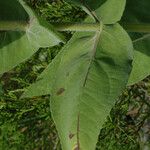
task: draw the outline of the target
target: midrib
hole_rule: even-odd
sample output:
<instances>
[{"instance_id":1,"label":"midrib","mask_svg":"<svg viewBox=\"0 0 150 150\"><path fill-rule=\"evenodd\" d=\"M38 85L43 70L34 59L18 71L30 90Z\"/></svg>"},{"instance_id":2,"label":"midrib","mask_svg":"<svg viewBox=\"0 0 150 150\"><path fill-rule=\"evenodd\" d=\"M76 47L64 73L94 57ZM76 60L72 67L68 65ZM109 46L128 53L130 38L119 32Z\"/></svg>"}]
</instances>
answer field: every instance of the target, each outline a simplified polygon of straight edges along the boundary
<instances>
[{"instance_id":1,"label":"midrib","mask_svg":"<svg viewBox=\"0 0 150 150\"><path fill-rule=\"evenodd\" d=\"M96 54L97 46L99 42L100 36L102 31L100 30L101 31L97 31L94 37L95 40L94 45L92 51L91 59L90 60L87 70L83 84L83 87L85 87L87 82L88 76L89 75L91 66Z\"/></svg>"}]
</instances>

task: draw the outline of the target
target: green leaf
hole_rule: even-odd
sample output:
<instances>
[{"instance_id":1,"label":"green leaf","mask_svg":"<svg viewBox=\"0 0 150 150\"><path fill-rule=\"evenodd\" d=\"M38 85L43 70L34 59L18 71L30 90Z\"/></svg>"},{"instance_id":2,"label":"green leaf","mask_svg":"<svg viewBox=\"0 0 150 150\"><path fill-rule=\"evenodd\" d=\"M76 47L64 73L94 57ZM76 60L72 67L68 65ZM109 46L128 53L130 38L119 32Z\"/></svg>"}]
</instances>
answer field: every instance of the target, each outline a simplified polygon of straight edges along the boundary
<instances>
[{"instance_id":1,"label":"green leaf","mask_svg":"<svg viewBox=\"0 0 150 150\"><path fill-rule=\"evenodd\" d=\"M63 150L79 149L86 150L94 150L98 137L99 131L108 115L118 96L126 85L129 75L131 67L131 61L132 43L127 35L119 25L113 25L115 26L105 27L100 36L100 41L99 38L99 33L91 33L90 35L85 33L77 33L74 36L74 43L68 45L64 51L60 64L55 75L55 80L53 86L51 98L51 105L52 113L60 138Z\"/></svg>"},{"instance_id":2,"label":"green leaf","mask_svg":"<svg viewBox=\"0 0 150 150\"><path fill-rule=\"evenodd\" d=\"M129 77L128 85L131 85L136 83L140 81L149 75L150 75L150 71L149 67L150 61L150 35L149 33L145 34L134 33L130 33L130 35L133 41L135 52L134 50L135 55L134 53L133 67L130 78ZM135 0L127 0L127 3L125 11L122 19L121 22L128 24L132 23L134 24L139 23L137 24L144 23L150 23L150 10L149 12L150 1L148 0L141 0L143 1Z\"/></svg>"},{"instance_id":3,"label":"green leaf","mask_svg":"<svg viewBox=\"0 0 150 150\"><path fill-rule=\"evenodd\" d=\"M136 83L140 81L149 75L150 75L150 66L149 68L150 62L150 33L145 39L141 39L141 38L138 40L134 42L135 54L133 63L133 67L130 78L129 77L128 85L131 85ZM145 36L144 34L143 36Z\"/></svg>"},{"instance_id":4,"label":"green leaf","mask_svg":"<svg viewBox=\"0 0 150 150\"><path fill-rule=\"evenodd\" d=\"M97 15L104 24L113 24L119 21L120 21L121 18L125 7L126 1L127 0L107 0L100 8L96 10L96 13Z\"/></svg>"},{"instance_id":5,"label":"green leaf","mask_svg":"<svg viewBox=\"0 0 150 150\"><path fill-rule=\"evenodd\" d=\"M132 50L133 49L131 40L123 29L117 24L106 27L105 25L101 34L98 30L97 33L85 33L87 32L75 33L74 35L67 45L63 49L59 55L54 60L44 72L41 76L42 78L29 88L29 89L24 96L33 96L36 92L41 94L40 88L44 91L45 88L47 94L51 94L51 109L52 113L60 138L62 146L64 150L78 149L78 147L83 150L94 150L98 137L99 131L108 115L118 96L126 85L130 72L131 68Z\"/></svg>"},{"instance_id":6,"label":"green leaf","mask_svg":"<svg viewBox=\"0 0 150 150\"><path fill-rule=\"evenodd\" d=\"M51 110L62 145L62 149L67 150L75 150L79 149L86 150L94 150L95 148L99 132L104 122L116 100L118 96L125 87L126 86L131 69L132 51L133 50L132 43L126 32L117 24L114 25L106 26L105 25L102 31L92 32L79 32L75 33L71 39L48 67L45 71L41 74L36 83L32 84L29 88L24 94L23 97L38 96L38 95L51 94ZM112 20L117 21L119 17ZM102 13L105 13L104 8Z\"/></svg>"},{"instance_id":7,"label":"green leaf","mask_svg":"<svg viewBox=\"0 0 150 150\"><path fill-rule=\"evenodd\" d=\"M62 37L55 31L54 31L53 27L48 24L43 20L36 16L34 12L21 0L19 1L19 5L15 0L13 2L9 0L5 1L7 2L0 2L0 6L2 7L6 6L6 8L8 8L8 15L13 13L14 12L15 12L11 19L9 16L7 20L6 11L0 8L0 12L1 16L5 15L5 18L0 18L0 21L19 21L24 21L28 22L28 25L25 31L4 31L0 32L0 42L1 40L0 47L0 74L4 73L4 72L9 70L18 64L27 59L32 55L41 47L48 47L56 45L63 41ZM12 3L17 3L14 8L9 10L9 9L10 8ZM19 9L19 13L20 11L21 16L17 14ZM8 2L10 3L5 3ZM28 13L28 18L27 16Z\"/></svg>"}]
</instances>

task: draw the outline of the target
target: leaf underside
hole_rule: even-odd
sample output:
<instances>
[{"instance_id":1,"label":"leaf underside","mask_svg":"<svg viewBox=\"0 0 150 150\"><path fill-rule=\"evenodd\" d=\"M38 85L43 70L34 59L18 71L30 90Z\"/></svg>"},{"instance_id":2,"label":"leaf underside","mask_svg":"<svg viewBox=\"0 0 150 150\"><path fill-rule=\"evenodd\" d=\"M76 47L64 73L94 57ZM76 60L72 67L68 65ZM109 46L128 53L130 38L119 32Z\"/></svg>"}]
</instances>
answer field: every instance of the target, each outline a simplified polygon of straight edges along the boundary
<instances>
[{"instance_id":1,"label":"leaf underside","mask_svg":"<svg viewBox=\"0 0 150 150\"><path fill-rule=\"evenodd\" d=\"M76 32L70 40L52 62L40 76L34 84L32 84L24 94L23 97L29 97L48 94L51 94L50 100L51 102L51 112L57 128L63 150L94 150L97 142L99 131L119 95L126 85L131 71L132 55L132 49L133 51L132 43L129 37L119 24L103 26L102 32L98 31L94 32ZM105 2L102 10L101 11L101 15L105 15L105 12L109 12L104 20L104 23L111 24L118 21L124 8L122 7L119 12L114 18L109 21L110 17L116 10L108 11L106 10L110 3ZM125 0L120 2L124 5ZM98 10L97 12L100 12L100 8ZM109 1L113 2L115 1L111 0ZM120 7L120 3L117 3Z\"/></svg>"},{"instance_id":2,"label":"leaf underside","mask_svg":"<svg viewBox=\"0 0 150 150\"><path fill-rule=\"evenodd\" d=\"M40 93L40 87L44 92L44 87L47 94L51 93L51 108L52 113L61 141L63 149L66 150L74 149L78 147L84 150L90 150L94 149L96 144L99 131L103 124L113 105L119 94L123 89L126 85L130 71L131 67L132 52L132 44L130 39L120 26L117 24L109 27L105 27L100 36L100 41L97 33L76 33L65 47L44 72L41 76L41 80L38 81L30 87L25 96L33 96L39 91ZM53 80L47 84L48 77ZM34 87L37 91L32 93L33 89Z\"/></svg>"},{"instance_id":3,"label":"leaf underside","mask_svg":"<svg viewBox=\"0 0 150 150\"><path fill-rule=\"evenodd\" d=\"M115 25L111 27L105 27L103 31L100 36L100 41L99 38L97 43L98 34L91 34L91 37L85 37L86 33L76 33L74 36L74 44L69 45L64 51L61 61L56 73L51 96L51 100L52 114L61 140L62 146L64 150L76 149L89 150L94 150L97 140L100 128L102 127L103 123L108 115L118 96L123 89L126 85L129 75L131 67L131 56L130 51L132 51L132 45L130 40L127 35L119 25ZM70 135L74 135L71 139ZM118 39L118 36L122 38Z\"/></svg>"}]
</instances>

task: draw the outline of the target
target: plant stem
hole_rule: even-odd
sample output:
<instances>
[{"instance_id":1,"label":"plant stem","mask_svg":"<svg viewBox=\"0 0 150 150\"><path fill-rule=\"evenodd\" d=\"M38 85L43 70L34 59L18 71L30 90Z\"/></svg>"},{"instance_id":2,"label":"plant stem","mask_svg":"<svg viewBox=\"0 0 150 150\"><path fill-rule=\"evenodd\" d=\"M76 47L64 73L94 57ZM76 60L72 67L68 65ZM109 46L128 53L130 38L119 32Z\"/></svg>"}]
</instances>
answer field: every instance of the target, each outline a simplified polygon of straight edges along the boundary
<instances>
[{"instance_id":1,"label":"plant stem","mask_svg":"<svg viewBox=\"0 0 150 150\"><path fill-rule=\"evenodd\" d=\"M100 23L63 23L59 24L53 24L56 30L59 31L89 31L90 32L100 30Z\"/></svg>"},{"instance_id":2,"label":"plant stem","mask_svg":"<svg viewBox=\"0 0 150 150\"><path fill-rule=\"evenodd\" d=\"M100 23L51 23L55 28L58 31L86 31L90 32L92 31L96 31L100 29ZM23 21L0 21L0 31L26 31L27 27L28 29L29 24L27 22ZM135 24L127 23L123 23L122 26L129 32L133 32L146 33L150 33L150 24Z\"/></svg>"},{"instance_id":3,"label":"plant stem","mask_svg":"<svg viewBox=\"0 0 150 150\"><path fill-rule=\"evenodd\" d=\"M28 23L24 21L0 21L0 31L26 31L26 29L28 25Z\"/></svg>"},{"instance_id":4,"label":"plant stem","mask_svg":"<svg viewBox=\"0 0 150 150\"><path fill-rule=\"evenodd\" d=\"M145 24L141 23L137 24L129 23L123 23L122 26L129 32L133 32L146 33L150 33L150 24Z\"/></svg>"},{"instance_id":5,"label":"plant stem","mask_svg":"<svg viewBox=\"0 0 150 150\"><path fill-rule=\"evenodd\" d=\"M58 23L60 24L56 23L51 23L57 31L96 31L100 29L100 23ZM0 31L26 31L26 30L29 25L27 22L13 21L0 21Z\"/></svg>"}]
</instances>

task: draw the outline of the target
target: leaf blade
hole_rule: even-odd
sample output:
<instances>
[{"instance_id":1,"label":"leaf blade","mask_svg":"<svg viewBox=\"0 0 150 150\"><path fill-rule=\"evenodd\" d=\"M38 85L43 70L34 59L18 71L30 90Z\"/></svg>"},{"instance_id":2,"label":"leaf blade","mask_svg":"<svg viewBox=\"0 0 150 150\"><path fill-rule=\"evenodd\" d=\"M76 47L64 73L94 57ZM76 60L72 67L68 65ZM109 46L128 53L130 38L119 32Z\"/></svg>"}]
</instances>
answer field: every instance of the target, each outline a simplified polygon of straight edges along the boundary
<instances>
[{"instance_id":1,"label":"leaf blade","mask_svg":"<svg viewBox=\"0 0 150 150\"><path fill-rule=\"evenodd\" d=\"M125 8L126 2L126 0L107 0L102 6L95 11L97 15L104 24L113 24L119 21L120 21L121 18L123 14Z\"/></svg>"},{"instance_id":2,"label":"leaf blade","mask_svg":"<svg viewBox=\"0 0 150 150\"><path fill-rule=\"evenodd\" d=\"M150 62L150 37L145 39L144 40L135 42L134 44L135 50L134 52L135 54L133 62L133 67L128 83L128 85L132 85L136 83L137 83L145 78L150 75L150 70L149 66Z\"/></svg>"},{"instance_id":3,"label":"leaf blade","mask_svg":"<svg viewBox=\"0 0 150 150\"><path fill-rule=\"evenodd\" d=\"M73 46L71 45L63 56L61 63L56 73L56 78L54 86L52 91L51 100L52 112L61 141L63 149L68 150L72 149L76 149L80 146L81 149L90 150L94 149L97 141L99 130L107 116L116 99L118 95L122 90L125 86L127 82L131 67L131 56L129 50L129 48L132 52L132 44L130 40L125 36L127 40L131 45L127 48L125 43L118 48L117 45L118 41L117 39L114 45L114 40L116 37L112 40L112 34L114 34L113 36L117 36L118 29L116 30L115 28L121 28L116 26L112 27L106 27L107 33L102 32L100 45L97 47L103 47L104 49L97 50L96 58L92 63L88 63L88 56L86 56L90 53L91 43L91 39L85 39L85 41L80 41L80 49L76 44ZM88 75L86 85L84 80L87 74L89 66L86 65L89 64L90 66L90 72ZM112 46L116 50L120 53L116 55L114 50L112 53ZM108 46L107 39L111 47L108 51ZM63 92L58 93L59 89L63 89ZM72 57L70 59L67 57L70 53ZM70 140L69 134L74 135ZM119 44L123 42L123 40L119 40ZM78 58L75 63L71 62ZM121 48L121 47L124 47L124 53ZM86 45L82 44L86 41ZM81 45L84 45L82 48L81 49ZM122 81L123 77L125 80ZM122 58L120 61L120 56ZM82 39L81 37L78 39ZM87 54L86 52L90 52Z\"/></svg>"},{"instance_id":4,"label":"leaf blade","mask_svg":"<svg viewBox=\"0 0 150 150\"><path fill-rule=\"evenodd\" d=\"M14 67L18 64L24 61L34 54L40 47L47 47L56 45L63 41L63 38L55 31L54 31L53 27L49 25L43 20L39 19L31 9L21 0L19 0L20 4L17 3L17 8L14 8L16 11L21 8L20 14L24 14L19 17L18 21L22 21L23 20L29 22L30 22L25 32L19 31L4 31L0 32L0 37L1 41L0 46L0 74L1 74L9 70ZM13 15L11 19L8 17L9 18L0 18L0 19L10 21L14 19L14 18L17 19L18 13L16 17L14 12L14 17ZM3 14L3 9L0 10ZM28 13L28 17L23 17L27 15ZM2 3L1 7L3 6L3 2L0 3ZM13 2L17 2L19 1L15 1ZM5 3L4 1L4 5L5 7Z\"/></svg>"}]
</instances>

